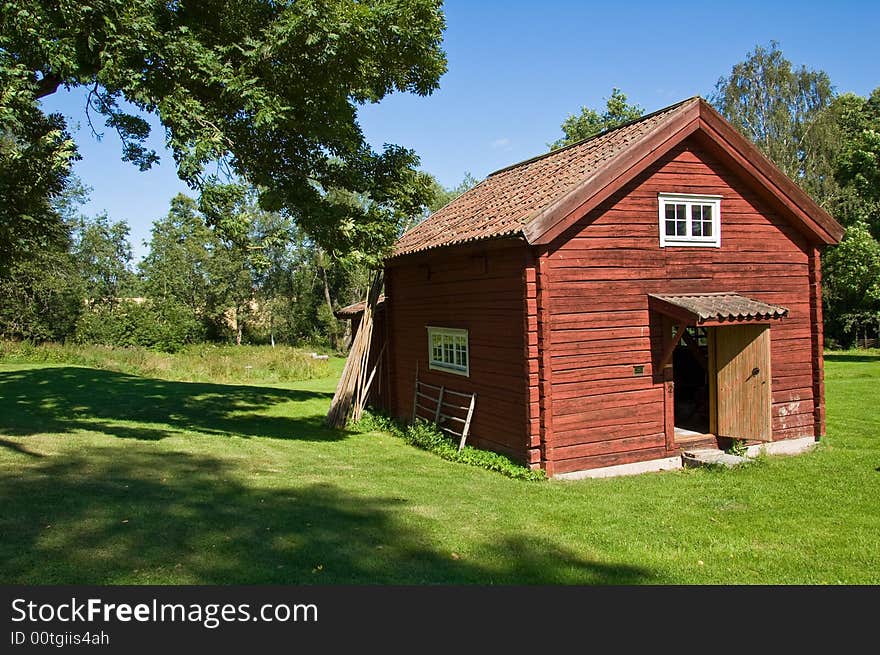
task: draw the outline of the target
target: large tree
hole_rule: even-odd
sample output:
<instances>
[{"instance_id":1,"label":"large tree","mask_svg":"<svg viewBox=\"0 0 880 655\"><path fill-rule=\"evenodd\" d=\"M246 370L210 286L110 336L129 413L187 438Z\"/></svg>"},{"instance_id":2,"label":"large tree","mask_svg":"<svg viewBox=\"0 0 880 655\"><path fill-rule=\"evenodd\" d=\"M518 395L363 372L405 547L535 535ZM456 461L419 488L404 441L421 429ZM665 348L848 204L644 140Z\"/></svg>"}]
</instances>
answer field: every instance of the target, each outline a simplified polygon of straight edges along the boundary
<instances>
[{"instance_id":1,"label":"large tree","mask_svg":"<svg viewBox=\"0 0 880 655\"><path fill-rule=\"evenodd\" d=\"M835 217L848 227L842 243L827 252L824 261L824 296L829 334L847 346L859 338L880 335L880 208L880 87L867 98L845 94L836 99L829 112L838 127L838 153L835 160L835 178L840 187L834 210Z\"/></svg>"},{"instance_id":2,"label":"large tree","mask_svg":"<svg viewBox=\"0 0 880 655\"><path fill-rule=\"evenodd\" d=\"M841 188L841 196L838 206L839 218L848 225L860 222L869 225L874 238L880 238L880 88L876 88L867 99L847 93L836 100L834 108L840 127L840 149L836 160L835 177Z\"/></svg>"},{"instance_id":3,"label":"large tree","mask_svg":"<svg viewBox=\"0 0 880 655\"><path fill-rule=\"evenodd\" d=\"M204 315L210 286L209 263L213 251L217 246L216 238L199 213L195 200L183 194L179 194L172 199L167 217L154 221L148 255L140 262L139 270L144 282L144 291L156 303L178 302L187 308L194 320L201 320Z\"/></svg>"},{"instance_id":4,"label":"large tree","mask_svg":"<svg viewBox=\"0 0 880 655\"><path fill-rule=\"evenodd\" d=\"M74 234L73 256L84 285L86 300L90 306L104 305L112 310L122 299L131 296L135 290L134 286L135 280L131 265L133 257L129 237L129 227L125 221L113 221L104 213L92 218L81 217L81 222Z\"/></svg>"},{"instance_id":5,"label":"large tree","mask_svg":"<svg viewBox=\"0 0 880 655\"><path fill-rule=\"evenodd\" d=\"M63 118L59 114L44 115L34 104L28 78L19 72L4 70L3 63L7 55L0 49L0 281L6 276L17 261L32 260L36 254L65 247L69 230L55 203L62 200L69 181L71 163L77 156L76 149L65 129Z\"/></svg>"},{"instance_id":6,"label":"large tree","mask_svg":"<svg viewBox=\"0 0 880 655\"><path fill-rule=\"evenodd\" d=\"M63 88L85 87L89 91L84 113L91 126L99 117L123 139L123 157L145 170L158 158L146 145L150 127L142 115L155 114L164 126L180 177L194 189L212 191L202 202L226 202L226 183L242 181L259 189L262 207L287 213L328 250L377 252L391 244L401 219L418 212L428 199L428 181L416 170L417 158L412 151L388 144L380 154L368 147L356 118L358 106L378 101L394 90L428 95L436 88L447 63L440 46L444 23L440 0L143 0L85 0L79 1L19 0L0 3L0 78L15 79L16 102L32 113L38 100ZM365 206L335 203L329 191L337 188L370 196L372 202ZM4 94L2 111L13 105Z\"/></svg>"},{"instance_id":7,"label":"large tree","mask_svg":"<svg viewBox=\"0 0 880 655\"><path fill-rule=\"evenodd\" d=\"M872 237L868 228L864 223L857 223L847 228L846 235L839 245L826 252L824 276L823 295L827 308L825 314L829 335L843 345L852 345L860 336L877 335L880 330L880 243Z\"/></svg>"},{"instance_id":8,"label":"large tree","mask_svg":"<svg viewBox=\"0 0 880 655\"><path fill-rule=\"evenodd\" d=\"M797 68L783 55L778 43L772 42L766 47L759 45L748 53L745 60L734 65L729 75L721 77L717 83L712 101L721 114L749 139L790 178L798 183L824 207L829 210L837 197L833 166L838 138L837 126L826 111L835 99L830 79L824 71L811 70L805 66Z\"/></svg>"},{"instance_id":9,"label":"large tree","mask_svg":"<svg viewBox=\"0 0 880 655\"><path fill-rule=\"evenodd\" d=\"M0 218L0 228L7 247L0 260L0 338L62 341L73 335L77 321L84 308L84 285L71 250L73 229L81 220L80 210L88 198L89 190L75 177L50 175L58 185L51 194L47 194L46 178L31 177L31 186L25 182L28 174L47 165L46 161L22 161L16 173L24 182L16 189L7 188L11 195L24 202L29 194L33 204L28 213L29 219L19 222L11 221L8 213ZM10 206L0 201L0 212L18 211L23 205ZM0 174L0 184L7 179Z\"/></svg>"},{"instance_id":10,"label":"large tree","mask_svg":"<svg viewBox=\"0 0 880 655\"><path fill-rule=\"evenodd\" d=\"M585 106L581 108L580 113L569 115L560 126L565 136L549 145L551 150L566 146L588 138L607 130L613 129L628 122L638 119L645 113L640 106L627 103L627 97L619 88L614 88L610 97L606 99L606 108L601 112Z\"/></svg>"}]
</instances>

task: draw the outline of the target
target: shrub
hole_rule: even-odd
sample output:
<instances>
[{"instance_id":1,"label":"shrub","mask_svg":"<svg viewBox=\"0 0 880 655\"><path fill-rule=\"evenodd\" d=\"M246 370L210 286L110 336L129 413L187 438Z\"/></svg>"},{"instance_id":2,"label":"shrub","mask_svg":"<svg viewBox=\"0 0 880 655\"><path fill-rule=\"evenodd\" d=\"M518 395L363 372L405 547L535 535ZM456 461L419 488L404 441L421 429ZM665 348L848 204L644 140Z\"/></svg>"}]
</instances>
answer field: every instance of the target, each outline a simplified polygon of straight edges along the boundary
<instances>
[{"instance_id":1,"label":"shrub","mask_svg":"<svg viewBox=\"0 0 880 655\"><path fill-rule=\"evenodd\" d=\"M108 346L141 347L168 352L176 352L186 345L200 340L204 335L203 328L186 307L171 300L155 305L151 302L138 303L127 301L112 307L108 305L98 305L84 312L77 323L75 339L78 343L85 343Z\"/></svg>"},{"instance_id":2,"label":"shrub","mask_svg":"<svg viewBox=\"0 0 880 655\"><path fill-rule=\"evenodd\" d=\"M411 445L433 453L447 460L471 465L497 472L511 478L529 481L546 481L546 475L543 470L532 470L517 463L503 455L489 451L479 449L466 445L460 452L457 444L439 429L435 424L422 420L403 426L384 415L365 412L363 418L351 427L360 432L385 431L401 438Z\"/></svg>"}]
</instances>

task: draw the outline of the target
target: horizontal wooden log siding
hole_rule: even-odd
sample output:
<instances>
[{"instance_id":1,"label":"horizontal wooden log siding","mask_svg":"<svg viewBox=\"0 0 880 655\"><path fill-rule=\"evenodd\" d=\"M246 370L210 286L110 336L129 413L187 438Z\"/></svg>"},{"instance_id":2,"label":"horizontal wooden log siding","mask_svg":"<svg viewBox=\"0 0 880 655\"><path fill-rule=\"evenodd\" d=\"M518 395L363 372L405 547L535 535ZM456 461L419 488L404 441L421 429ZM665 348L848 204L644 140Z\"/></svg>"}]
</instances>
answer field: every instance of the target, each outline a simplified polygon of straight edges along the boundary
<instances>
[{"instance_id":1,"label":"horizontal wooden log siding","mask_svg":"<svg viewBox=\"0 0 880 655\"><path fill-rule=\"evenodd\" d=\"M536 322L528 319L527 308L535 303L534 265L528 262L529 253L523 241L509 240L499 243L456 246L391 260L386 268L386 283L388 322L392 344L390 381L393 414L406 420L412 416L413 386L418 362L419 378L427 383L477 395L468 444L506 454L523 463L540 464L537 397L530 406L530 368L537 388L537 361ZM468 329L469 342L469 377L429 369L426 326Z\"/></svg>"},{"instance_id":2,"label":"horizontal wooden log siding","mask_svg":"<svg viewBox=\"0 0 880 655\"><path fill-rule=\"evenodd\" d=\"M815 353L821 353L816 333L811 333L811 317L816 321L817 265L811 258L812 249L800 232L771 209L750 187L691 138L684 142L551 244L544 273L551 311L549 340L552 344L550 364L553 428L552 438L553 469L558 473L656 458L671 454L664 445L664 412L662 372L653 370L662 350L659 322L649 316L647 294L732 291L790 309L790 316L771 325L773 439L813 436L821 429L818 393L822 390ZM661 192L721 195L721 248L659 247L657 194ZM634 374L633 366L644 366L643 375Z\"/></svg>"}]
</instances>

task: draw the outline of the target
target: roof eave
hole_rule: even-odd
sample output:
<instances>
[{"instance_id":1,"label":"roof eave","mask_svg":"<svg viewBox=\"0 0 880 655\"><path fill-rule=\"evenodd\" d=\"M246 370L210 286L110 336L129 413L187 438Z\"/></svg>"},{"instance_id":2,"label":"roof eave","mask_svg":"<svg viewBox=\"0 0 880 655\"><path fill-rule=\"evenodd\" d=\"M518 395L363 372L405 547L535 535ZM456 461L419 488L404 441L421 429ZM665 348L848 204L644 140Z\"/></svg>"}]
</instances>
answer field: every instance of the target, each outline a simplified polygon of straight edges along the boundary
<instances>
[{"instance_id":1,"label":"roof eave","mask_svg":"<svg viewBox=\"0 0 880 655\"><path fill-rule=\"evenodd\" d=\"M521 229L496 234L474 237L462 240L412 249L401 252L394 251L383 259L386 262L396 262L401 259L413 256L426 254L445 249L508 241L527 242Z\"/></svg>"}]
</instances>

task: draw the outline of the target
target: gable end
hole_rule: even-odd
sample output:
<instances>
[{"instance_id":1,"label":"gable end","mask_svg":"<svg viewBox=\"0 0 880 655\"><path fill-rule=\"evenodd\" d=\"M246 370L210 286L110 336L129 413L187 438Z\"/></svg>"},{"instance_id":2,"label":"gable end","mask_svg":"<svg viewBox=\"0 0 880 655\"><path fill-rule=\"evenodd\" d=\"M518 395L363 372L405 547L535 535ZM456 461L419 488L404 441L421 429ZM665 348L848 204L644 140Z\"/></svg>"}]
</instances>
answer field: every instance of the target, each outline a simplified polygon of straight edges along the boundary
<instances>
[{"instance_id":1,"label":"gable end","mask_svg":"<svg viewBox=\"0 0 880 655\"><path fill-rule=\"evenodd\" d=\"M554 203L530 217L522 231L531 245L548 245L575 223L688 137L694 135L709 146L727 165L732 167L773 204L813 243L830 245L839 242L845 230L837 222L728 123L704 99L696 99L690 106L672 115L666 121L614 159L611 163Z\"/></svg>"}]
</instances>

